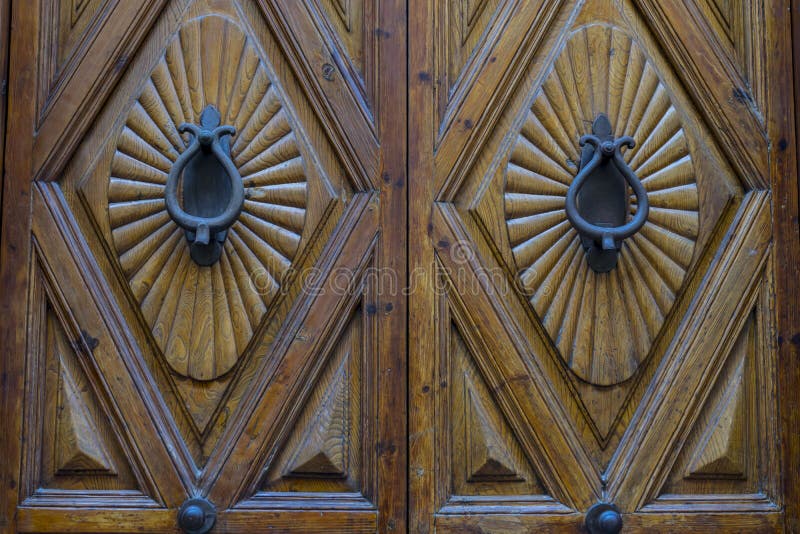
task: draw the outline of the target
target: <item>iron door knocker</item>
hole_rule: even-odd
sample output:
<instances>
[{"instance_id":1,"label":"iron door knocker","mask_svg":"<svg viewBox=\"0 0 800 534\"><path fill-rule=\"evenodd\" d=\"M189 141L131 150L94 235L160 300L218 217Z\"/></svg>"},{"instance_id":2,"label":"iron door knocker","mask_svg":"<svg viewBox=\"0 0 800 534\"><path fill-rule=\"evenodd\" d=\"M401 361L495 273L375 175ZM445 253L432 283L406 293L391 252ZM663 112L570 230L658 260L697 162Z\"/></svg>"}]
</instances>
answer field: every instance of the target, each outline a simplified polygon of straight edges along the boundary
<instances>
[{"instance_id":1,"label":"iron door knocker","mask_svg":"<svg viewBox=\"0 0 800 534\"><path fill-rule=\"evenodd\" d=\"M231 157L228 136L235 135L235 127L228 125L220 125L220 112L210 104L202 111L199 126L187 123L181 124L178 129L181 133L190 133L192 137L189 145L171 167L165 189L166 208L173 221L184 229L186 238L190 245L190 257L200 266L210 266L219 260L228 229L240 215L244 200L244 189L242 179ZM183 208L178 200L178 186L182 174L183 178L182 196ZM222 175L227 175L227 181Z\"/></svg>"},{"instance_id":2,"label":"iron door knocker","mask_svg":"<svg viewBox=\"0 0 800 534\"><path fill-rule=\"evenodd\" d=\"M566 214L570 222L580 235L590 267L596 272L608 272L616 266L619 252L623 240L633 235L645 224L649 209L647 194L641 182L624 160L620 150L624 146L632 148L636 145L632 137L626 136L614 139L609 118L604 114L599 114L593 123L592 134L582 136L579 143L582 147L580 170L568 189L566 200ZM629 206L628 184L632 189L637 199L637 209L633 218L627 222Z\"/></svg>"}]
</instances>

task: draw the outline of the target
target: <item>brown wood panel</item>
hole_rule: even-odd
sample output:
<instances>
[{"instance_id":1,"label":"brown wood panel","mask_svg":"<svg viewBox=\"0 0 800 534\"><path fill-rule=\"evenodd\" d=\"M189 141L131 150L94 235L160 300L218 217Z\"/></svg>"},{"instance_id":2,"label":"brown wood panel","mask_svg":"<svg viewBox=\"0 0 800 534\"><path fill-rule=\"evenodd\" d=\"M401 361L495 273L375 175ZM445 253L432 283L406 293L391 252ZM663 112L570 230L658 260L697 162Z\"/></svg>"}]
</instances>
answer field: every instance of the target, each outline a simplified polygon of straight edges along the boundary
<instances>
[{"instance_id":1,"label":"brown wood panel","mask_svg":"<svg viewBox=\"0 0 800 534\"><path fill-rule=\"evenodd\" d=\"M208 498L218 509L215 532L580 532L594 503L614 503L627 532L800 531L799 441L800 247L797 173L800 33L797 6L787 0L446 0L147 0L0 1L0 79L11 73L0 116L3 173L0 236L1 402L0 532L178 532L178 508L190 495ZM583 242L565 213L566 194L589 154L579 141L602 112L616 137L631 135L636 143L621 156L642 182L651 207L644 227L619 244L619 262L606 274L589 267ZM221 244L220 260L208 267L194 263L188 244L198 236L173 222L165 197L170 171L193 140L180 125L197 122L209 104L237 131L229 138L231 162L242 178L245 199L232 227L213 236ZM642 199L624 196L625 218L638 213ZM192 204L186 172L178 192L183 208Z\"/></svg>"},{"instance_id":2,"label":"brown wood panel","mask_svg":"<svg viewBox=\"0 0 800 534\"><path fill-rule=\"evenodd\" d=\"M623 531L689 531L695 529L791 531L793 485L784 469L798 464L785 408L795 404L793 344L777 333L798 323L787 299L796 291L796 267L785 268L798 251L795 174L792 131L791 86L771 73L786 72L789 48L786 2L673 2L619 1L485 4L496 9L468 60L442 52L440 34L448 30L433 2L410 3L410 168L413 173L410 208L411 325L420 335L410 340L410 523L415 531L578 531L591 504L610 501L622 510ZM608 115L614 136L631 135L637 143L622 156L642 181L651 207L640 233L622 242L617 266L605 275L588 267L584 246L565 214L565 196L580 167L580 141L600 112ZM471 474L488 450L494 460L491 480ZM476 405L483 415L482 430L458 442L462 427L475 420ZM448 358L463 359L464 345L476 368L454 367ZM540 485L528 485L528 461ZM465 1L454 8L468 14L473 5ZM625 199L632 217L639 201ZM453 91L451 73L463 69Z\"/></svg>"},{"instance_id":3,"label":"brown wood panel","mask_svg":"<svg viewBox=\"0 0 800 534\"><path fill-rule=\"evenodd\" d=\"M10 111L22 140L11 141L8 180L4 180L2 250L3 307L16 327L2 326L3 415L11 432L2 438L2 532L179 532L179 507L190 497L208 497L218 512L216 531L405 531L406 502L406 297L399 286L406 277L406 96L405 2L268 2L197 0L130 2L123 0L43 0L15 6ZM241 176L244 199L229 228L205 222L220 256L206 266L192 255L205 227L188 230L169 201L170 174L176 180L179 209L214 219L214 203L225 204ZM197 125L213 116L212 105L226 129L211 133L213 149L182 158L205 134L188 134L183 123ZM375 272L388 272L395 283L383 288Z\"/></svg>"}]
</instances>

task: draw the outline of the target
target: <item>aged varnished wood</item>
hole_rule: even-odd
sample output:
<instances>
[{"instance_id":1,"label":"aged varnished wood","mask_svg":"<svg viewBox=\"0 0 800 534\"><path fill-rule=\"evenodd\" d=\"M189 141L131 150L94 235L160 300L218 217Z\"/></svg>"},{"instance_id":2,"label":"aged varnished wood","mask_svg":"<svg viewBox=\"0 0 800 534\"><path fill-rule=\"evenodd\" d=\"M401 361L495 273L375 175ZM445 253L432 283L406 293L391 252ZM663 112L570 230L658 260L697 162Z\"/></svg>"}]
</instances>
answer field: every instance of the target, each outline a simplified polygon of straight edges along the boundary
<instances>
[{"instance_id":1,"label":"aged varnished wood","mask_svg":"<svg viewBox=\"0 0 800 534\"><path fill-rule=\"evenodd\" d=\"M10 427L3 439L2 532L177 532L179 508L191 497L205 497L216 512L216 531L406 531L405 294L382 291L373 273L387 269L398 281L406 280L405 77L405 5L401 2L304 2L45 0L15 7L11 62L18 71L11 88L10 118L18 127L4 193L3 226L3 308L17 328L3 328L3 417ZM229 153L244 188L243 207L227 233L219 260L203 267L191 259L187 238L165 207L167 176L190 141L179 125L198 124L208 105L220 110L220 123L234 127ZM183 210L188 199L185 172L174 194Z\"/></svg>"},{"instance_id":2,"label":"aged varnished wood","mask_svg":"<svg viewBox=\"0 0 800 534\"><path fill-rule=\"evenodd\" d=\"M190 497L208 499L216 513L214 532L586 532L586 512L602 501L621 511L625 532L800 532L798 310L800 283L792 47L786 0L301 0L37 0L13 3L9 64L10 73L0 253L2 404L0 532L179 532L178 512ZM595 273L564 211L566 192L579 170L580 140L600 113L608 116L615 136L632 135L638 144L623 154L647 191L650 210L643 228L623 242L615 270ZM191 259L185 234L165 210L165 188L170 169L191 140L178 130L182 123L197 124L209 104L236 130L229 148L246 193L241 212L228 232L218 262L202 267ZM0 3L0 30L6 26L9 3Z\"/></svg>"},{"instance_id":3,"label":"aged varnished wood","mask_svg":"<svg viewBox=\"0 0 800 534\"><path fill-rule=\"evenodd\" d=\"M790 41L784 2L664 2L611 0L590 2L451 2L448 7L463 18L446 19L435 2L410 1L410 128L409 167L422 178L411 182L410 271L418 276L410 299L411 325L419 332L410 345L410 526L415 531L580 531L586 511L598 501L611 502L621 509L624 531L797 531L795 476L785 472L799 460L784 407L796 407L796 348L785 336L796 329L795 295L798 269L789 265L797 253L796 190L790 82L779 71L791 63ZM647 190L651 210L642 229L622 244L617 267L609 273L593 272L565 212L565 194L578 172L580 141L600 112L609 116L614 136L632 135L638 144L623 155ZM465 22L475 23L470 60L439 44L442 34L458 35ZM474 476L476 458L492 457L491 477ZM475 413L483 415L482 430L462 438Z\"/></svg>"}]
</instances>

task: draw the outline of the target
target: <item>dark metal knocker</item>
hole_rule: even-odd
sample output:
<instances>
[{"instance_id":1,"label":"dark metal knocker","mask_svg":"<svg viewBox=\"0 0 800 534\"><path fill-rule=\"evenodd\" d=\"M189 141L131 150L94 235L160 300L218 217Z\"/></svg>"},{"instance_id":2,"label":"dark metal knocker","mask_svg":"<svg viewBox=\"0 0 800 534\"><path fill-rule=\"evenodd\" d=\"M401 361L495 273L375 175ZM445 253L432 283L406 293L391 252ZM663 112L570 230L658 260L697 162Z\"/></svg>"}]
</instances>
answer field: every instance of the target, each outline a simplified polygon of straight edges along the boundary
<instances>
[{"instance_id":1,"label":"dark metal knocker","mask_svg":"<svg viewBox=\"0 0 800 534\"><path fill-rule=\"evenodd\" d=\"M219 259L228 229L238 218L244 203L244 189L242 179L230 155L229 136L235 135L235 127L227 125L220 126L221 115L214 106L208 105L201 114L199 126L187 123L181 124L178 129L181 133L189 132L192 137L189 145L173 164L166 183L165 198L167 211L175 223L184 229L186 238L190 245L190 257L198 264L204 266L211 266ZM178 185L182 174L183 178L182 194L183 208L178 201Z\"/></svg>"},{"instance_id":2,"label":"dark metal knocker","mask_svg":"<svg viewBox=\"0 0 800 534\"><path fill-rule=\"evenodd\" d=\"M646 222L649 209L647 194L641 182L624 160L620 150L624 146L632 149L636 143L629 135L614 139L609 118L604 114L599 114L593 124L592 135L583 135L579 141L582 148L580 170L568 189L566 200L566 216L579 234L590 266L596 272L608 272L616 266L619 252L623 240L635 234ZM637 199L637 209L633 218L627 222L629 207L628 184L632 189Z\"/></svg>"}]
</instances>

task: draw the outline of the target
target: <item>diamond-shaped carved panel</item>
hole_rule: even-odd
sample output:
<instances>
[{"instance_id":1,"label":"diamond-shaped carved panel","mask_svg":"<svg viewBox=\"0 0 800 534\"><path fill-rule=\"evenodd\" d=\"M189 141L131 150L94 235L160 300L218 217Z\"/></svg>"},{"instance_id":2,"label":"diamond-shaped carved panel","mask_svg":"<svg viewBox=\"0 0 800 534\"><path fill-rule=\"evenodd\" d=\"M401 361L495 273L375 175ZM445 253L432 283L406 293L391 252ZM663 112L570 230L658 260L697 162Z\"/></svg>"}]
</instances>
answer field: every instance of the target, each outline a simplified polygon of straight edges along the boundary
<instances>
[{"instance_id":1,"label":"diamond-shaped carved panel","mask_svg":"<svg viewBox=\"0 0 800 534\"><path fill-rule=\"evenodd\" d=\"M601 464L608 461L653 373L670 337L690 300L683 295L707 264L745 191L677 75L634 8L600 0L562 11L528 65L514 74L516 86L494 123L474 126L489 131L467 173L454 169L439 191L442 199L454 202L474 246L490 272L503 268L509 278L498 286L534 347L540 338L548 347L533 354L564 396L568 410ZM608 116L615 137L630 135L637 144L624 150L623 157L643 183L652 207L645 226L633 237L623 241L617 267L607 274L596 273L589 267L580 239L565 215L565 195L577 173L581 155L580 137L590 132L599 113ZM629 217L636 213L636 198L630 195Z\"/></svg>"},{"instance_id":2,"label":"diamond-shaped carved panel","mask_svg":"<svg viewBox=\"0 0 800 534\"><path fill-rule=\"evenodd\" d=\"M71 161L60 184L129 326L197 466L204 464L248 389L256 370L269 361L276 340L298 302L309 297L302 287L347 209L351 206L355 188L302 85L289 66L279 41L256 4L197 0L184 9L165 9ZM192 260L187 233L172 220L165 207L165 186L172 165L193 141L179 130L182 123L201 124L201 113L210 105L219 111L221 124L236 128L229 138L230 156L242 179L245 196L242 210L226 234L219 261L203 267ZM185 174L179 178L178 201L183 206Z\"/></svg>"},{"instance_id":3,"label":"diamond-shaped carved panel","mask_svg":"<svg viewBox=\"0 0 800 534\"><path fill-rule=\"evenodd\" d=\"M647 353L673 303L692 260L699 227L699 202L694 166L681 119L668 92L641 47L624 29L597 23L573 31L531 107L511 151L506 171L505 211L510 243L523 288L532 295L531 302L570 369L584 381L605 387L630 379ZM578 138L592 131L588 118L607 113L616 137L629 134L638 142L624 157L645 188L651 205L647 224L625 244L616 269L609 273L595 273L584 259L579 236L565 216L565 197L580 160ZM636 213L636 198L631 196L631 213ZM556 291L559 284L565 284L569 291ZM614 323L619 326L608 333Z\"/></svg>"},{"instance_id":4,"label":"diamond-shaped carved panel","mask_svg":"<svg viewBox=\"0 0 800 534\"><path fill-rule=\"evenodd\" d=\"M198 380L216 379L234 366L279 290L297 250L305 220L307 178L303 159L281 99L253 45L238 24L220 16L208 15L185 23L166 49L129 113L119 137L109 171L108 216L119 261L155 339L173 371ZM177 128L184 123L199 124L202 111L209 104L219 108L222 124L235 126L237 132L231 143L231 156L244 181L246 199L237 223L229 231L220 262L204 268L190 259L183 230L171 221L164 202L164 187L171 167L187 146Z\"/></svg>"}]
</instances>

